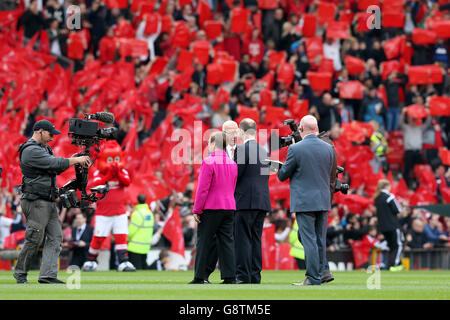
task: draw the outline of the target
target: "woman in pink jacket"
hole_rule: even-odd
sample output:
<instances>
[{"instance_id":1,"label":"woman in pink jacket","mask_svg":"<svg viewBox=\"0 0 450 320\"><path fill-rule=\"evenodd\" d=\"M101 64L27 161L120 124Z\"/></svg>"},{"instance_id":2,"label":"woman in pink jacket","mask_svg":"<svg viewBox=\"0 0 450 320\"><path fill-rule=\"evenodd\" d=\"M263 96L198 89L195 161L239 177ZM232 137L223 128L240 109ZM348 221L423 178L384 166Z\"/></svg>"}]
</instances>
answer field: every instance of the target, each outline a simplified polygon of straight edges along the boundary
<instances>
[{"instance_id":1,"label":"woman in pink jacket","mask_svg":"<svg viewBox=\"0 0 450 320\"><path fill-rule=\"evenodd\" d=\"M237 177L237 164L226 155L226 137L224 132L216 132L211 135L208 146L211 155L203 160L200 171L193 212L198 225L195 264L195 274L194 279L189 283L194 284L199 284L208 283L207 279L209 274L206 271L207 261L211 243L212 243L215 235L217 239L218 253L221 268L221 277L224 284L235 283L235 269L234 238L233 234L234 212L236 208L234 194Z\"/></svg>"}]
</instances>

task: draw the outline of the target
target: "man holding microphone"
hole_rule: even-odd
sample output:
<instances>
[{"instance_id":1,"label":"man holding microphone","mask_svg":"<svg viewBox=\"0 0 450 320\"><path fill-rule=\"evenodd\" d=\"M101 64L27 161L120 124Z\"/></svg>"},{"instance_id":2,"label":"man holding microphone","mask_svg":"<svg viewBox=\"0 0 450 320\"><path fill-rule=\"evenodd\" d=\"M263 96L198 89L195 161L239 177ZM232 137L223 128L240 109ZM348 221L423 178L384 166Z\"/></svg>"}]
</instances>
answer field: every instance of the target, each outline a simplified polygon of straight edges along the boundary
<instances>
[{"instance_id":1,"label":"man holding microphone","mask_svg":"<svg viewBox=\"0 0 450 320\"><path fill-rule=\"evenodd\" d=\"M326 244L327 212L331 209L330 186L330 181L333 162L333 149L329 144L318 138L318 125L315 117L308 115L301 119L299 131L303 140L289 146L286 162L281 167L278 171L278 178L282 181L290 179L290 202L291 211L295 212L299 227L299 239L304 246L306 267L306 279L300 283L292 283L296 285L320 285L326 266Z\"/></svg>"},{"instance_id":2,"label":"man holding microphone","mask_svg":"<svg viewBox=\"0 0 450 320\"><path fill-rule=\"evenodd\" d=\"M62 239L62 229L55 200L57 196L56 175L60 174L73 165L78 164L88 167L91 163L89 156L84 156L67 158L55 157L51 148L48 144L53 140L53 136L60 133L49 120L39 120L33 127L34 132L31 138L20 146L19 150L20 156L20 165L23 176L22 187L21 206L27 221L24 245L20 252L14 272L14 277L18 283L28 283L27 274L31 266L32 260L45 238L42 257L42 263L38 283L65 283L57 279L57 269Z\"/></svg>"}]
</instances>

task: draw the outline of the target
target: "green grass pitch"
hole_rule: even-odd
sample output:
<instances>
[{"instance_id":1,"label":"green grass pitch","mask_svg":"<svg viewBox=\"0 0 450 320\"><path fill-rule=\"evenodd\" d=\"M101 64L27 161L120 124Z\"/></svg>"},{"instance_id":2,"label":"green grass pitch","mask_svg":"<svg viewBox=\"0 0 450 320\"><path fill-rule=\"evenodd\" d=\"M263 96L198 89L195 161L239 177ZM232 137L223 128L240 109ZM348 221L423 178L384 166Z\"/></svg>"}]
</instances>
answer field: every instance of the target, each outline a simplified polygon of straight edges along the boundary
<instances>
[{"instance_id":1,"label":"green grass pitch","mask_svg":"<svg viewBox=\"0 0 450 320\"><path fill-rule=\"evenodd\" d=\"M373 299L394 300L399 299L406 300L410 299L421 300L450 300L450 271L410 271L396 272L380 271L379 276L379 289L368 289L366 280L373 275L363 271L334 272L335 281L321 286L299 287L291 285L292 282L298 282L304 280L304 271L263 271L262 276L262 284L221 285L220 275L219 271L214 272L210 278L212 284L202 285L190 285L186 284L193 278L193 271L168 271L164 272L150 271L139 271L132 273L121 273L113 271L80 272L80 289L70 289L65 285L46 285L37 283L38 271L31 271L28 277L30 284L26 285L16 284L11 271L0 271L0 300L62 300L66 299L99 300L220 300L290 300ZM72 275L65 271L60 271L58 277L66 282Z\"/></svg>"}]
</instances>

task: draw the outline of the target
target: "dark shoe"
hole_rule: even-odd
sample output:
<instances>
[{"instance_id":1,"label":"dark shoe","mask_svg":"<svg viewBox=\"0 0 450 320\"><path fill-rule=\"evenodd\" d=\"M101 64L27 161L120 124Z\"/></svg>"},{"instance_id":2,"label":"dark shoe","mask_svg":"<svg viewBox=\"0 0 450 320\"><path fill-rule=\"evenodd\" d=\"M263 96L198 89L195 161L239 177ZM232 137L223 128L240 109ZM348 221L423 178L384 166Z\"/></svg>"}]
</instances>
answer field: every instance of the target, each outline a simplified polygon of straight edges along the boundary
<instances>
[{"instance_id":1,"label":"dark shoe","mask_svg":"<svg viewBox=\"0 0 450 320\"><path fill-rule=\"evenodd\" d=\"M195 278L190 282L187 284L206 284L211 283L208 280L198 279L199 278Z\"/></svg>"},{"instance_id":2,"label":"dark shoe","mask_svg":"<svg viewBox=\"0 0 450 320\"><path fill-rule=\"evenodd\" d=\"M237 283L235 279L224 279L221 284L235 284Z\"/></svg>"},{"instance_id":3,"label":"dark shoe","mask_svg":"<svg viewBox=\"0 0 450 320\"><path fill-rule=\"evenodd\" d=\"M292 285L299 286L308 286L313 285L315 284L311 283L309 279L307 277L303 282L299 283L292 283ZM318 285L320 285L319 283Z\"/></svg>"},{"instance_id":4,"label":"dark shoe","mask_svg":"<svg viewBox=\"0 0 450 320\"><path fill-rule=\"evenodd\" d=\"M16 283L17 282L19 284L28 284L30 283L26 280L28 279L17 279Z\"/></svg>"},{"instance_id":5,"label":"dark shoe","mask_svg":"<svg viewBox=\"0 0 450 320\"><path fill-rule=\"evenodd\" d=\"M322 277L321 284L330 282L334 280L334 278L331 272L329 270L327 273L326 271Z\"/></svg>"},{"instance_id":6,"label":"dark shoe","mask_svg":"<svg viewBox=\"0 0 450 320\"><path fill-rule=\"evenodd\" d=\"M66 283L56 278L41 278L43 279L39 279L38 282L42 284L64 284Z\"/></svg>"}]
</instances>

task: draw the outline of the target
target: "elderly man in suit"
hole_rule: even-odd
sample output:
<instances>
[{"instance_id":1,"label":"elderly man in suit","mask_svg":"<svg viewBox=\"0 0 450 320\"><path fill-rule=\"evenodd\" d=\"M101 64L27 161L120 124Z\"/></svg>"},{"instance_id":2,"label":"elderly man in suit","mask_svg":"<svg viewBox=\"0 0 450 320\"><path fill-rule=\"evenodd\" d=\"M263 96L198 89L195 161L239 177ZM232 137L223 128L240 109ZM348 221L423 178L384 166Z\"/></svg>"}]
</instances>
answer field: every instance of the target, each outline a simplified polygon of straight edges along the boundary
<instances>
[{"instance_id":1,"label":"elderly man in suit","mask_svg":"<svg viewBox=\"0 0 450 320\"><path fill-rule=\"evenodd\" d=\"M269 178L269 166L262 162L268 158L267 150L260 146L256 140L256 123L253 119L246 118L241 121L239 125L241 139L243 144L238 145L234 154L234 159L238 166L238 174L235 195L236 203L235 226L236 278L236 283L260 283L262 266L261 238L265 216L267 212L271 210L268 182Z\"/></svg>"},{"instance_id":2,"label":"elderly man in suit","mask_svg":"<svg viewBox=\"0 0 450 320\"><path fill-rule=\"evenodd\" d=\"M318 127L316 118L309 115L302 118L299 129L302 141L291 145L288 150L287 159L278 172L278 178L282 181L290 178L290 207L292 212L296 212L296 217L299 227L299 239L305 248L306 278L302 283L294 283L294 285L320 285L326 265L326 245L327 211L331 209L330 188L330 176L333 163L333 149L329 144L318 138Z\"/></svg>"}]
</instances>

